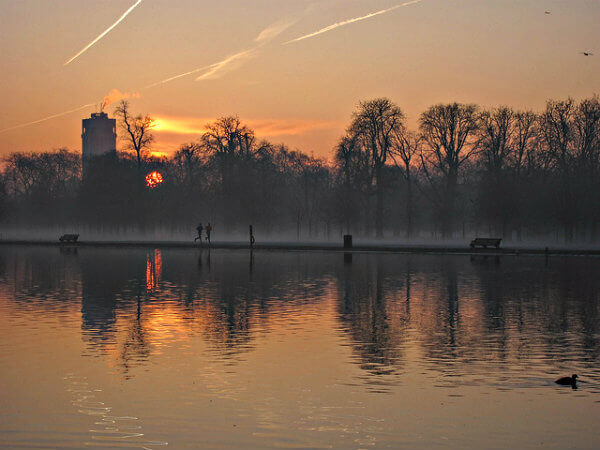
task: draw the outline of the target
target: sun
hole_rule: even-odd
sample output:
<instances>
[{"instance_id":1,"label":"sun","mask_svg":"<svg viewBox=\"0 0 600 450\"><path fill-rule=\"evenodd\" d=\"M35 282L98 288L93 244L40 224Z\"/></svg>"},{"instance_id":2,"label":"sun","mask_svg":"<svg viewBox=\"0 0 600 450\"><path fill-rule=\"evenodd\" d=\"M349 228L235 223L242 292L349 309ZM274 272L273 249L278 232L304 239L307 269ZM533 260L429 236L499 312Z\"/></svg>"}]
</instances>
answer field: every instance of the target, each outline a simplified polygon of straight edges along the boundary
<instances>
[{"instance_id":1,"label":"sun","mask_svg":"<svg viewBox=\"0 0 600 450\"><path fill-rule=\"evenodd\" d=\"M156 171L154 171L148 174L147 174L145 178L146 182L146 186L152 189L158 187L162 182L163 184L163 177L161 173Z\"/></svg>"}]
</instances>

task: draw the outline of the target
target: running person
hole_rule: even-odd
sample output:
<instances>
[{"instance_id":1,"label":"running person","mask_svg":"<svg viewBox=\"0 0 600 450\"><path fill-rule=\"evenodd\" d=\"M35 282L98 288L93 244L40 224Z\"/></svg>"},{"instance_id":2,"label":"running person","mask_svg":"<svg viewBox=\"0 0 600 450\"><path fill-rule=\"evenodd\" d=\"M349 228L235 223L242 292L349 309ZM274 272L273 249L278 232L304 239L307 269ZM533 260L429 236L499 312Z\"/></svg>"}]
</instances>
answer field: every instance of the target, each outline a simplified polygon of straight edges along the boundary
<instances>
[{"instance_id":1,"label":"running person","mask_svg":"<svg viewBox=\"0 0 600 450\"><path fill-rule=\"evenodd\" d=\"M212 227L210 223L208 223L205 229L206 231L206 239L210 245L211 242L211 235Z\"/></svg>"},{"instance_id":2,"label":"running person","mask_svg":"<svg viewBox=\"0 0 600 450\"><path fill-rule=\"evenodd\" d=\"M196 228L198 235L194 240L195 243L198 240L200 240L200 243L202 243L202 235L203 227L201 223L196 227ZM208 230L207 231L208 233Z\"/></svg>"}]
</instances>

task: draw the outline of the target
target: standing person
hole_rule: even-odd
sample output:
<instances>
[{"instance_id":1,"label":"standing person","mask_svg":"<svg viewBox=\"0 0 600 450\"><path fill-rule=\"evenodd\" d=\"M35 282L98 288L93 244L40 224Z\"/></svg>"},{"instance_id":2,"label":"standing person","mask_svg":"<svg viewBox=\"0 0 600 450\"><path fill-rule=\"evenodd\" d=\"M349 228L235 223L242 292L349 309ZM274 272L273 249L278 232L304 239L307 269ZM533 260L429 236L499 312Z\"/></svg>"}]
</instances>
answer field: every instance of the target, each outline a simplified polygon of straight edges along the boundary
<instances>
[{"instance_id":1,"label":"standing person","mask_svg":"<svg viewBox=\"0 0 600 450\"><path fill-rule=\"evenodd\" d=\"M202 244L202 235L203 227L201 223L200 222L196 228L198 235L194 240L195 243L198 240L200 240L200 244Z\"/></svg>"},{"instance_id":2,"label":"standing person","mask_svg":"<svg viewBox=\"0 0 600 450\"><path fill-rule=\"evenodd\" d=\"M206 231L206 239L210 246L211 240L211 235L212 227L210 223L208 223L205 229Z\"/></svg>"},{"instance_id":3,"label":"standing person","mask_svg":"<svg viewBox=\"0 0 600 450\"><path fill-rule=\"evenodd\" d=\"M253 226L251 225L249 225L249 230L250 246L251 248L254 246L255 240L253 233Z\"/></svg>"}]
</instances>

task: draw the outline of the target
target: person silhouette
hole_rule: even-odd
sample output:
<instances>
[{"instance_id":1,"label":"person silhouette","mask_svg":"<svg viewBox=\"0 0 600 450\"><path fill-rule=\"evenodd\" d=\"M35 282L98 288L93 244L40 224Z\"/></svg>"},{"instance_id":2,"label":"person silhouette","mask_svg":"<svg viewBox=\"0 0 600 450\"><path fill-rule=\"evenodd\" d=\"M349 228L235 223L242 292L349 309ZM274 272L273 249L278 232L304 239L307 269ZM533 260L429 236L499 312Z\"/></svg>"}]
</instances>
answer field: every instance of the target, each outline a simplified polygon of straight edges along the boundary
<instances>
[{"instance_id":1,"label":"person silhouette","mask_svg":"<svg viewBox=\"0 0 600 450\"><path fill-rule=\"evenodd\" d=\"M212 227L210 223L210 222L206 225L205 229L206 233L206 239L210 245L211 242L211 235Z\"/></svg>"},{"instance_id":2,"label":"person silhouette","mask_svg":"<svg viewBox=\"0 0 600 450\"><path fill-rule=\"evenodd\" d=\"M201 223L196 227L196 228L198 235L194 240L195 243L198 240L200 240L200 243L202 243L202 235L203 227Z\"/></svg>"}]
</instances>

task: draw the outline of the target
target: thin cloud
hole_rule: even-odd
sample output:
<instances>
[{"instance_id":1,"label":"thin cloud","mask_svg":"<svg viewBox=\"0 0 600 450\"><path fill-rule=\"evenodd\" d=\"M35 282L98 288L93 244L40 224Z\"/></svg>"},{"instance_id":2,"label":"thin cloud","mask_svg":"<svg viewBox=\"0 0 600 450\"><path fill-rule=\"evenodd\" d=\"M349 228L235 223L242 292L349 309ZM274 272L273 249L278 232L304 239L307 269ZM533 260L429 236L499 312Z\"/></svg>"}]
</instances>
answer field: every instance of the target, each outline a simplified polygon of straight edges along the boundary
<instances>
[{"instance_id":1,"label":"thin cloud","mask_svg":"<svg viewBox=\"0 0 600 450\"><path fill-rule=\"evenodd\" d=\"M232 55L218 62L208 65L183 73L179 74L157 82L147 85L142 89L147 89L163 85L181 78L201 72L206 72L196 78L196 81L218 78L227 72L239 66L243 60L252 57L254 53L259 49L255 47Z\"/></svg>"},{"instance_id":2,"label":"thin cloud","mask_svg":"<svg viewBox=\"0 0 600 450\"><path fill-rule=\"evenodd\" d=\"M135 8L141 4L143 0L137 0L135 4L131 6L128 10L124 12L120 18L116 21L108 28L76 54L64 63L64 67L69 64L80 56L99 41L107 34L126 18Z\"/></svg>"},{"instance_id":3,"label":"thin cloud","mask_svg":"<svg viewBox=\"0 0 600 450\"><path fill-rule=\"evenodd\" d=\"M147 89L168 83L177 79L181 78L200 72L208 70L216 66L218 63L213 64L196 69L168 78L158 82L153 83L144 87L144 89Z\"/></svg>"},{"instance_id":4,"label":"thin cloud","mask_svg":"<svg viewBox=\"0 0 600 450\"><path fill-rule=\"evenodd\" d=\"M302 134L313 130L328 129L338 126L337 122L320 120L300 119L274 119L270 120L249 120L247 123L250 128L254 129L258 136L293 136Z\"/></svg>"},{"instance_id":5,"label":"thin cloud","mask_svg":"<svg viewBox=\"0 0 600 450\"><path fill-rule=\"evenodd\" d=\"M219 62L214 64L207 72L196 78L196 81L221 78L222 75L240 66L243 60L247 59L255 55L257 48L251 48L251 49L240 52L230 56Z\"/></svg>"},{"instance_id":6,"label":"thin cloud","mask_svg":"<svg viewBox=\"0 0 600 450\"><path fill-rule=\"evenodd\" d=\"M12 130L25 127L47 121L56 118L80 111L81 110L95 105L96 107L97 103L91 103L79 107L74 109L59 113L40 119L30 122L18 125L8 128L0 130L0 133L3 133Z\"/></svg>"},{"instance_id":7,"label":"thin cloud","mask_svg":"<svg viewBox=\"0 0 600 450\"><path fill-rule=\"evenodd\" d=\"M340 22L335 23L312 33L293 39L284 43L284 45L300 41L311 38L350 24L369 19L373 17L388 13L397 9L422 2L424 0L414 0L396 5L390 8L378 11L359 17Z\"/></svg>"},{"instance_id":8,"label":"thin cloud","mask_svg":"<svg viewBox=\"0 0 600 450\"><path fill-rule=\"evenodd\" d=\"M283 20L278 22L277 22L270 25L260 32L259 35L255 38L255 42L260 43L267 42L273 39L282 33L286 30L291 26L297 22L297 20Z\"/></svg>"},{"instance_id":9,"label":"thin cloud","mask_svg":"<svg viewBox=\"0 0 600 450\"><path fill-rule=\"evenodd\" d=\"M253 129L257 136L262 137L286 136L299 135L313 130L334 128L339 125L337 122L331 121L303 119L252 119L248 120L244 120L244 124ZM166 134L187 135L201 135L207 131L207 124L213 122L215 118L193 117L184 117L154 116L155 122L155 126L153 132Z\"/></svg>"},{"instance_id":10,"label":"thin cloud","mask_svg":"<svg viewBox=\"0 0 600 450\"><path fill-rule=\"evenodd\" d=\"M244 60L248 59L256 55L261 47L265 45L294 24L298 20L281 20L268 26L260 32L254 40L255 46L230 56L218 62L208 65L183 73L165 79L151 84L144 87L146 89L159 86L181 78L201 72L206 72L196 78L196 82L211 79L216 79L232 70L241 66Z\"/></svg>"}]
</instances>

